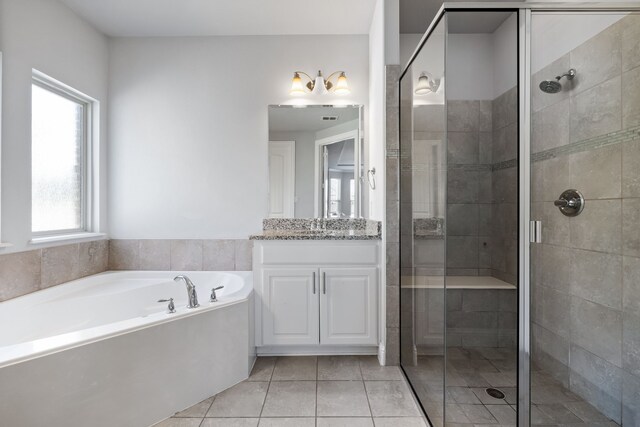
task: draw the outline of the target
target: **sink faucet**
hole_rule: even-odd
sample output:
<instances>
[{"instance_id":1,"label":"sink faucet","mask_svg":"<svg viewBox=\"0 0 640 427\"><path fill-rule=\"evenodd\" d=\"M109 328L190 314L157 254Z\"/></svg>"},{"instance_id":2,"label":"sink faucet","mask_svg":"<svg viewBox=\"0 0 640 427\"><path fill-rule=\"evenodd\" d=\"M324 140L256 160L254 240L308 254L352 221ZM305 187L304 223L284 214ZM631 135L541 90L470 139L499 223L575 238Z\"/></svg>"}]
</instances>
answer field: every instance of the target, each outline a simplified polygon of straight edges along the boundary
<instances>
[{"instance_id":1,"label":"sink faucet","mask_svg":"<svg viewBox=\"0 0 640 427\"><path fill-rule=\"evenodd\" d=\"M179 275L174 278L174 281L179 282L180 280L184 280L187 289L188 299L188 303L187 308L195 308L199 306L196 289L193 283L187 276L183 275Z\"/></svg>"}]
</instances>

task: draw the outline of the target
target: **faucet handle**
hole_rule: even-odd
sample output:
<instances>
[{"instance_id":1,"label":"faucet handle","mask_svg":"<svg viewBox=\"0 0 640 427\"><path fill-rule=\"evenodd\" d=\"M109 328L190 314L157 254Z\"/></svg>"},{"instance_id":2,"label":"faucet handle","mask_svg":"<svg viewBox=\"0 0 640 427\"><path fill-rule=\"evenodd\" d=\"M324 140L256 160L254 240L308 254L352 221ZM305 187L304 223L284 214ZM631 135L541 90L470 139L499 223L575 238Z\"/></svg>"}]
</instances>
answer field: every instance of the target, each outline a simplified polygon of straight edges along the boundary
<instances>
[{"instance_id":1,"label":"faucet handle","mask_svg":"<svg viewBox=\"0 0 640 427\"><path fill-rule=\"evenodd\" d=\"M157 301L160 302L168 302L168 313L175 313L175 307L173 298L168 298L170 299L161 299Z\"/></svg>"},{"instance_id":2,"label":"faucet handle","mask_svg":"<svg viewBox=\"0 0 640 427\"><path fill-rule=\"evenodd\" d=\"M210 302L217 302L217 298L216 291L221 289L225 287L223 286L219 286L212 289L210 298Z\"/></svg>"}]
</instances>

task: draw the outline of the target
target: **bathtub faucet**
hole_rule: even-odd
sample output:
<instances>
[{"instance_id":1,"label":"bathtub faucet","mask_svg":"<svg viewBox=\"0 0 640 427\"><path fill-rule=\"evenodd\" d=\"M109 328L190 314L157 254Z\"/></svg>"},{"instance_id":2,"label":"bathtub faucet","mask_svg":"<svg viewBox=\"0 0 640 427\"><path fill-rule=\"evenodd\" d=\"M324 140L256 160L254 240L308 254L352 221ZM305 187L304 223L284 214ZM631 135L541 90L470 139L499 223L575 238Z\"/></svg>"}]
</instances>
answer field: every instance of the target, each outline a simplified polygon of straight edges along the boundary
<instances>
[{"instance_id":1,"label":"bathtub faucet","mask_svg":"<svg viewBox=\"0 0 640 427\"><path fill-rule=\"evenodd\" d=\"M199 306L196 289L193 283L187 276L183 275L179 275L174 278L174 281L179 282L180 280L184 280L187 289L188 299L188 303L187 308L195 308Z\"/></svg>"}]
</instances>

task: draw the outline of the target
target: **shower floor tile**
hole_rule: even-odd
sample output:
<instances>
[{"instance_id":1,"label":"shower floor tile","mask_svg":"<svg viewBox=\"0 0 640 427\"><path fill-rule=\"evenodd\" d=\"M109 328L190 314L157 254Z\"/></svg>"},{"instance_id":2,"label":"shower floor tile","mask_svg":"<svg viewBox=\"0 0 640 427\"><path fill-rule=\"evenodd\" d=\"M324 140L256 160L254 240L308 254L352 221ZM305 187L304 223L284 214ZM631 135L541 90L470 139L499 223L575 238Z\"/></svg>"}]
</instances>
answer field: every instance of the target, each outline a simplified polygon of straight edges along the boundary
<instances>
[{"instance_id":1,"label":"shower floor tile","mask_svg":"<svg viewBox=\"0 0 640 427\"><path fill-rule=\"evenodd\" d=\"M494 348L464 348L455 347L447 349L447 396L445 408L447 425L466 426L492 425L497 426L515 426L517 397L516 382L516 353L510 349ZM536 368L532 373L531 413L532 425L557 426L618 426L578 396L567 389L547 373ZM442 393L443 385L442 376L443 356L418 356L418 366L404 367L435 427L442 427ZM505 394L504 400L489 396L485 390L490 387L497 388ZM440 370L433 368L439 366Z\"/></svg>"}]
</instances>

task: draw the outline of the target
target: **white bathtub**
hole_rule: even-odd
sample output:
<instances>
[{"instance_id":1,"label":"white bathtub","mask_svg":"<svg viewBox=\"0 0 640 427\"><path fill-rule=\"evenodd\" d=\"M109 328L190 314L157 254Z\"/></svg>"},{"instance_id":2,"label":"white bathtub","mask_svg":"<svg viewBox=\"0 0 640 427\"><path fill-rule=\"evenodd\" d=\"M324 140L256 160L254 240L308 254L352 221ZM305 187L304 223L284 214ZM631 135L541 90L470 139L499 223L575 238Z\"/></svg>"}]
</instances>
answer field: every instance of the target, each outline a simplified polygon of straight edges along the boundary
<instances>
[{"instance_id":1,"label":"white bathtub","mask_svg":"<svg viewBox=\"0 0 640 427\"><path fill-rule=\"evenodd\" d=\"M246 378L255 357L253 338L252 272L136 272L108 272L92 276L0 303L0 424L14 427L27 426L122 426L143 427L153 424ZM171 280L178 274L187 274L196 285L200 307L188 310L185 283ZM174 297L176 313L168 314L167 305L156 300ZM209 303L211 288L225 286L218 293L218 302Z\"/></svg>"}]
</instances>

